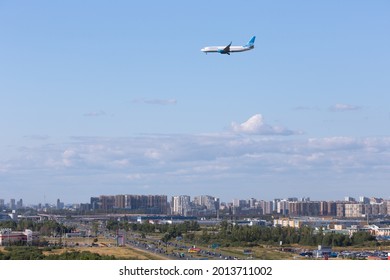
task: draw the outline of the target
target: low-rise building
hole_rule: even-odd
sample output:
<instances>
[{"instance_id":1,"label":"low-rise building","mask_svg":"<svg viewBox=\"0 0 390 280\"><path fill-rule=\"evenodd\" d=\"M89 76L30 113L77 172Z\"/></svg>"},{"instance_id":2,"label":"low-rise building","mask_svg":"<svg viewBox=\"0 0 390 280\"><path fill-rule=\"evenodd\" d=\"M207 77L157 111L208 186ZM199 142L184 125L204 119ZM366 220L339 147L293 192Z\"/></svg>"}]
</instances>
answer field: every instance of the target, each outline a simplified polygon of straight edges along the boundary
<instances>
[{"instance_id":1,"label":"low-rise building","mask_svg":"<svg viewBox=\"0 0 390 280\"><path fill-rule=\"evenodd\" d=\"M26 229L26 230L22 232L20 231L13 231L10 229L0 229L0 246L5 246L15 244L28 244L38 239L36 234L35 236L31 230Z\"/></svg>"},{"instance_id":2,"label":"low-rise building","mask_svg":"<svg viewBox=\"0 0 390 280\"><path fill-rule=\"evenodd\" d=\"M377 237L390 237L390 227L380 227L376 225L368 225L370 226L366 226L368 230L373 235Z\"/></svg>"}]
</instances>

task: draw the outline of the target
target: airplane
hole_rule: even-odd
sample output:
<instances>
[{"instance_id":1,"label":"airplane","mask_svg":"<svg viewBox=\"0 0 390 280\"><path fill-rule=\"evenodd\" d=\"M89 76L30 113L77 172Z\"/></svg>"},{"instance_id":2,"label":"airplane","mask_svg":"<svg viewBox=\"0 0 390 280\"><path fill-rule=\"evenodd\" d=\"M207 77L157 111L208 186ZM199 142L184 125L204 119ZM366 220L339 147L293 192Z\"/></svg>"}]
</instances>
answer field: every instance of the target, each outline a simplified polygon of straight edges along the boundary
<instances>
[{"instance_id":1,"label":"airplane","mask_svg":"<svg viewBox=\"0 0 390 280\"><path fill-rule=\"evenodd\" d=\"M202 48L201 51L207 54L207 53L212 52L217 52L217 53L230 55L231 52L241 52L250 50L254 48L254 44L256 36L253 36L247 44L242 46L231 46L232 42L226 46L210 46Z\"/></svg>"}]
</instances>

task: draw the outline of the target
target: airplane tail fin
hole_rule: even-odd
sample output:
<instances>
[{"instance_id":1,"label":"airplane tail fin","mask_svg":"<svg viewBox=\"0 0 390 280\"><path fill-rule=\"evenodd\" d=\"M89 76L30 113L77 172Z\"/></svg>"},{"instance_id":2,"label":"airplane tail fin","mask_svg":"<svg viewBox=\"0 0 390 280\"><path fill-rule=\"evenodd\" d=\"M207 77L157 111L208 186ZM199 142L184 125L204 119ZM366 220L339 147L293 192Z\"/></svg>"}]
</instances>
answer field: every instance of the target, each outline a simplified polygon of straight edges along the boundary
<instances>
[{"instance_id":1,"label":"airplane tail fin","mask_svg":"<svg viewBox=\"0 0 390 280\"><path fill-rule=\"evenodd\" d=\"M256 36L253 36L246 45L243 46L246 47L253 47L254 45L254 41L255 43Z\"/></svg>"}]
</instances>

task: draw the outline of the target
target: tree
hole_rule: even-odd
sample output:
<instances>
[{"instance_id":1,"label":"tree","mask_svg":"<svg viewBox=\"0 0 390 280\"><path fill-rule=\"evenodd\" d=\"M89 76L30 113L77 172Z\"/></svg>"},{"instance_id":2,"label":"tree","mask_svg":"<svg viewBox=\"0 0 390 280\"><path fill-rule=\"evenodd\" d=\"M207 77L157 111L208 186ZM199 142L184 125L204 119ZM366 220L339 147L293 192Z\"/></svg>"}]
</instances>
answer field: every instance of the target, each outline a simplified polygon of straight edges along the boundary
<instances>
[{"instance_id":1,"label":"tree","mask_svg":"<svg viewBox=\"0 0 390 280\"><path fill-rule=\"evenodd\" d=\"M99 235L98 234L98 231L99 225L96 221L93 221L92 224L92 231L95 236Z\"/></svg>"},{"instance_id":2,"label":"tree","mask_svg":"<svg viewBox=\"0 0 390 280\"><path fill-rule=\"evenodd\" d=\"M351 241L352 245L361 245L366 242L370 241L374 241L376 240L374 236L372 236L369 232L359 231L352 234Z\"/></svg>"},{"instance_id":3,"label":"tree","mask_svg":"<svg viewBox=\"0 0 390 280\"><path fill-rule=\"evenodd\" d=\"M1 222L0 223L0 228L12 228L10 229L15 230L17 227L17 223L14 221L3 221Z\"/></svg>"},{"instance_id":4,"label":"tree","mask_svg":"<svg viewBox=\"0 0 390 280\"><path fill-rule=\"evenodd\" d=\"M165 243L167 243L171 238L171 237L167 232L162 238L161 240Z\"/></svg>"}]
</instances>

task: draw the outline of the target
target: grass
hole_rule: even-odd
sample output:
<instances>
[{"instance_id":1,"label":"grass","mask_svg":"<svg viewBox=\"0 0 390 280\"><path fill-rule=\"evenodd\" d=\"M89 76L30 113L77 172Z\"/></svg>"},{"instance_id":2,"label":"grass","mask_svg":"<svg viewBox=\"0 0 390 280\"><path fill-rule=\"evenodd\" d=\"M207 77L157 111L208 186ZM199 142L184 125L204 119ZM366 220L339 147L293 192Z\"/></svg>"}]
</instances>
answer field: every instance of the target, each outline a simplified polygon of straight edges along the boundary
<instances>
[{"instance_id":1,"label":"grass","mask_svg":"<svg viewBox=\"0 0 390 280\"><path fill-rule=\"evenodd\" d=\"M270 260L288 260L297 259L297 255L290 252L284 252L279 250L279 247L269 246L256 246L254 247L248 248L240 247L236 247L222 248L220 251L223 253L229 254L230 255L235 256L241 259L247 259L251 256L255 259ZM249 249L252 251L252 255L247 255L243 253L245 249Z\"/></svg>"},{"instance_id":2,"label":"grass","mask_svg":"<svg viewBox=\"0 0 390 280\"><path fill-rule=\"evenodd\" d=\"M81 245L80 246L61 248L63 249L54 249L50 251L45 252L45 254L60 254L69 251L87 251L101 255L111 255L118 259L145 260L159 260L168 259L161 255L148 252L136 248L125 246L127 247L117 247L115 240L99 236L97 242L94 242L99 246L95 247L89 247L93 242L94 238L86 238L78 237L66 238L62 238L62 243L71 246L77 244ZM47 240L50 242L59 242L58 238L57 240Z\"/></svg>"},{"instance_id":3,"label":"grass","mask_svg":"<svg viewBox=\"0 0 390 280\"><path fill-rule=\"evenodd\" d=\"M115 247L116 243L114 239L111 239L100 236L97 241L98 247L90 247L94 238L82 238L78 237L72 238L63 238L61 241L69 246L79 244L80 246L61 248L63 249L54 249L50 251L45 251L44 254L60 254L69 251L87 251L103 255L113 256L118 259L143 260L159 260L170 259L162 255L132 247ZM214 250L205 246L196 246L206 250L214 251L218 254L228 255L242 259L248 259L251 255L254 259L271 260L281 260L304 259L305 258L293 253L280 251L280 246L270 246L260 245L248 248L240 246L238 247L221 247ZM366 247L362 246L358 247L334 247L333 251L341 251L345 250L354 251L370 251L379 250L390 251L390 246L385 246L372 247ZM168 252L180 252L187 253L187 250L180 250L173 248L169 248ZM300 248L304 248L310 250L316 249L318 246L297 246ZM244 249L250 249L253 253L250 255L244 255ZM185 242L177 242L177 243L189 245L194 245L191 243ZM4 252L4 247L0 247L0 252ZM54 242L60 242L57 238L56 240L48 240ZM292 245L289 247L295 247L298 245ZM202 257L195 254L194 257ZM154 243L156 242L150 241L147 243Z\"/></svg>"},{"instance_id":4,"label":"grass","mask_svg":"<svg viewBox=\"0 0 390 280\"><path fill-rule=\"evenodd\" d=\"M60 254L65 252L76 251L88 251L92 253L96 253L100 255L111 255L118 259L143 260L160 260L167 259L162 256L155 254L136 249L137 248L123 247L76 247L72 248L67 248L57 249L50 251L44 253L48 255L53 254Z\"/></svg>"}]
</instances>

